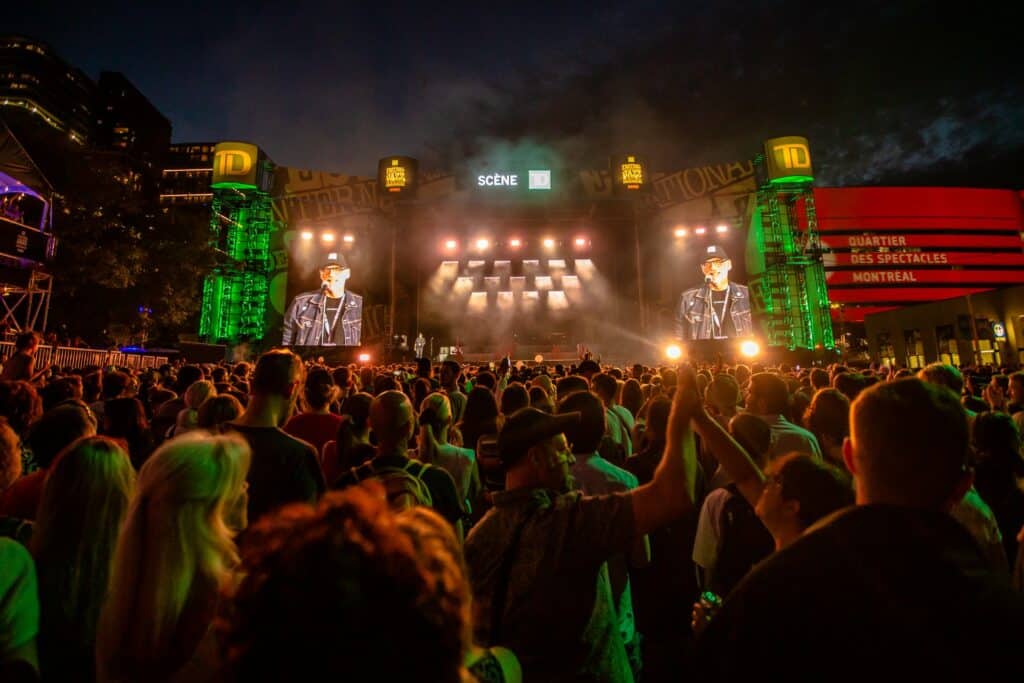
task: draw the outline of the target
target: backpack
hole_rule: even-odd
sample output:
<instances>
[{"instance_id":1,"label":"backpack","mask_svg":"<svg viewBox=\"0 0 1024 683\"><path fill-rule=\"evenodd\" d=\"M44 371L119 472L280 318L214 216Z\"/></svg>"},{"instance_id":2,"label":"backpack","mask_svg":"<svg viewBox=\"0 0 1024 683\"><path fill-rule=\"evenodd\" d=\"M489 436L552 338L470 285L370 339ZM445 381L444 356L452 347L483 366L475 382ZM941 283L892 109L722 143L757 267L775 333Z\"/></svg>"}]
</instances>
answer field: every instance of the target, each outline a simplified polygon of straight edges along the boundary
<instances>
[{"instance_id":1,"label":"backpack","mask_svg":"<svg viewBox=\"0 0 1024 683\"><path fill-rule=\"evenodd\" d=\"M725 488L732 494L723 506L718 555L712 572L710 590L721 596L727 596L732 589L749 571L755 565L774 551L774 540L757 515L754 509L738 491L733 483Z\"/></svg>"},{"instance_id":2,"label":"backpack","mask_svg":"<svg viewBox=\"0 0 1024 683\"><path fill-rule=\"evenodd\" d=\"M375 479L384 486L389 506L393 511L398 512L417 506L433 507L432 496L421 475L431 466L410 459L404 466L375 466L372 461L352 470L352 475L357 482L367 479ZM418 466L419 468L414 474L413 469Z\"/></svg>"}]
</instances>

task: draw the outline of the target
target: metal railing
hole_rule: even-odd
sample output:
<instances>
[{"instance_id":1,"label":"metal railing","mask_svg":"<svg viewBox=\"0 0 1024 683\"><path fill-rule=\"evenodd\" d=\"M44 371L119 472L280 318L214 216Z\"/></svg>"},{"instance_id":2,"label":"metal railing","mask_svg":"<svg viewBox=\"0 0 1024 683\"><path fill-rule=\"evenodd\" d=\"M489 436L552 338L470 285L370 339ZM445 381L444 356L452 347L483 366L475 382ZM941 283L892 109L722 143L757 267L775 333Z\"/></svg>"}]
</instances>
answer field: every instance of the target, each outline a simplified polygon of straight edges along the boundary
<instances>
[{"instance_id":1,"label":"metal railing","mask_svg":"<svg viewBox=\"0 0 1024 683\"><path fill-rule=\"evenodd\" d=\"M37 364L47 363L55 367L69 368L76 370L91 366L107 367L113 366L137 369L155 368L168 362L167 356L156 356L99 349L40 345L36 354ZM0 357L5 359L14 353L14 342L0 342Z\"/></svg>"}]
</instances>

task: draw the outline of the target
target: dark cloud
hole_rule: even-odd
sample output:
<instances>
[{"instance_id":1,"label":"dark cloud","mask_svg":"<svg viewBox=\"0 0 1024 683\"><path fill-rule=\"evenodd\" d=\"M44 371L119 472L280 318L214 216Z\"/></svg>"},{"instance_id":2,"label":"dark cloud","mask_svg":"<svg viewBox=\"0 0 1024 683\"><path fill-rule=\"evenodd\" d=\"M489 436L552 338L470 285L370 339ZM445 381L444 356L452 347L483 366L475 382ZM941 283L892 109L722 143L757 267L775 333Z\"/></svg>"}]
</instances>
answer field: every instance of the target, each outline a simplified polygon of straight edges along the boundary
<instances>
[{"instance_id":1,"label":"dark cloud","mask_svg":"<svg viewBox=\"0 0 1024 683\"><path fill-rule=\"evenodd\" d=\"M1024 173L1014 161L1024 149L1024 94L1018 72L1017 33L1024 23L1020 3L991 3L946 15L932 2L867 0L853 5L785 0L693 2L456 4L310 2L213 4L184 0L178 3L108 3L86 8L43 1L8 19L9 29L39 36L92 75L105 68L124 71L175 123L175 140L247 138L265 147L278 163L369 175L382 155L407 152L435 167L536 146L553 151L566 165L595 167L624 150L646 155L656 167L668 169L751 157L765 137L801 133L811 139L821 183L930 182L1024 185Z\"/></svg>"}]
</instances>

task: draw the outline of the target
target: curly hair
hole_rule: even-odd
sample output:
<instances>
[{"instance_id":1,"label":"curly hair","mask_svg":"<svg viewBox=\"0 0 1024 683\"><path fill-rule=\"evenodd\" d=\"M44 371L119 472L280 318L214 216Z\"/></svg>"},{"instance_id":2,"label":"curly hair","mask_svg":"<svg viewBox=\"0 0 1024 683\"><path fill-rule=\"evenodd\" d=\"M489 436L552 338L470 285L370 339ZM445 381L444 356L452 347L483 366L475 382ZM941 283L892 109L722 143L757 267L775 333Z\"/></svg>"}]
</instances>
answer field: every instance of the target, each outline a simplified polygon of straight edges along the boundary
<instances>
[{"instance_id":1,"label":"curly hair","mask_svg":"<svg viewBox=\"0 0 1024 683\"><path fill-rule=\"evenodd\" d=\"M242 569L244 575L220 624L228 667L235 680L357 680L362 682L424 680L456 683L460 678L468 631L464 582L442 580L388 509L381 487L370 483L327 494L315 509L305 505L292 505L264 518L247 532Z\"/></svg>"}]
</instances>

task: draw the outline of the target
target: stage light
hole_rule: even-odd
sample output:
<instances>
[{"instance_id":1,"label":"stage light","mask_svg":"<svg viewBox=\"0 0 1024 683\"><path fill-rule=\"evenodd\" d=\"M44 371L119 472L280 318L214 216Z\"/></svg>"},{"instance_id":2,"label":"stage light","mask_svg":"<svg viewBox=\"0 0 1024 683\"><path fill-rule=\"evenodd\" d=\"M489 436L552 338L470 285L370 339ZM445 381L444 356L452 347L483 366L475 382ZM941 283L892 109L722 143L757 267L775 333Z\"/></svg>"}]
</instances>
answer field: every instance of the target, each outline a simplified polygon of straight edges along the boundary
<instances>
[{"instance_id":1,"label":"stage light","mask_svg":"<svg viewBox=\"0 0 1024 683\"><path fill-rule=\"evenodd\" d=\"M758 355L760 351L759 345L756 341L750 340L746 340L741 343L740 348L740 353L747 358L752 358Z\"/></svg>"},{"instance_id":2,"label":"stage light","mask_svg":"<svg viewBox=\"0 0 1024 683\"><path fill-rule=\"evenodd\" d=\"M688 230L684 227L678 227L674 229L674 234L676 238L685 238L688 234Z\"/></svg>"},{"instance_id":3,"label":"stage light","mask_svg":"<svg viewBox=\"0 0 1024 683\"><path fill-rule=\"evenodd\" d=\"M512 238L509 242L509 246L513 248L518 248L522 246L522 241L518 238Z\"/></svg>"},{"instance_id":4,"label":"stage light","mask_svg":"<svg viewBox=\"0 0 1024 683\"><path fill-rule=\"evenodd\" d=\"M729 225L721 224L716 227L716 232L720 234L722 234L728 232L728 226Z\"/></svg>"},{"instance_id":5,"label":"stage light","mask_svg":"<svg viewBox=\"0 0 1024 683\"><path fill-rule=\"evenodd\" d=\"M536 354L534 358L534 361L539 364L543 362L544 358L542 354Z\"/></svg>"},{"instance_id":6,"label":"stage light","mask_svg":"<svg viewBox=\"0 0 1024 683\"><path fill-rule=\"evenodd\" d=\"M695 228L694 232L698 235L704 235L706 232L706 228L702 226Z\"/></svg>"},{"instance_id":7,"label":"stage light","mask_svg":"<svg viewBox=\"0 0 1024 683\"><path fill-rule=\"evenodd\" d=\"M489 240L484 238L476 240L476 246L478 250L483 251L487 249L490 245Z\"/></svg>"},{"instance_id":8,"label":"stage light","mask_svg":"<svg viewBox=\"0 0 1024 683\"><path fill-rule=\"evenodd\" d=\"M358 355L358 359L360 363L367 363L371 360L370 354L366 353L361 353Z\"/></svg>"},{"instance_id":9,"label":"stage light","mask_svg":"<svg viewBox=\"0 0 1024 683\"><path fill-rule=\"evenodd\" d=\"M555 244L555 240L551 238L545 238L542 243L545 248L550 249L554 248Z\"/></svg>"},{"instance_id":10,"label":"stage light","mask_svg":"<svg viewBox=\"0 0 1024 683\"><path fill-rule=\"evenodd\" d=\"M351 244L354 242L354 236L351 234L345 234L343 237L343 241L346 243Z\"/></svg>"},{"instance_id":11,"label":"stage light","mask_svg":"<svg viewBox=\"0 0 1024 683\"><path fill-rule=\"evenodd\" d=\"M675 344L671 344L666 347L665 352L666 357L671 360L678 360L682 355L682 351L681 347Z\"/></svg>"},{"instance_id":12,"label":"stage light","mask_svg":"<svg viewBox=\"0 0 1024 683\"><path fill-rule=\"evenodd\" d=\"M457 241L453 239L449 239L445 241L444 246L447 250L451 251L456 249L458 245Z\"/></svg>"},{"instance_id":13,"label":"stage light","mask_svg":"<svg viewBox=\"0 0 1024 683\"><path fill-rule=\"evenodd\" d=\"M323 242L328 243L333 243L335 240L335 233L328 231L326 231L321 234L321 238Z\"/></svg>"},{"instance_id":14,"label":"stage light","mask_svg":"<svg viewBox=\"0 0 1024 683\"><path fill-rule=\"evenodd\" d=\"M303 230L300 234L302 240L309 241L313 239L314 235L312 231L308 230Z\"/></svg>"},{"instance_id":15,"label":"stage light","mask_svg":"<svg viewBox=\"0 0 1024 683\"><path fill-rule=\"evenodd\" d=\"M585 237L577 237L575 240L576 247L581 248L587 246L588 242Z\"/></svg>"}]
</instances>

